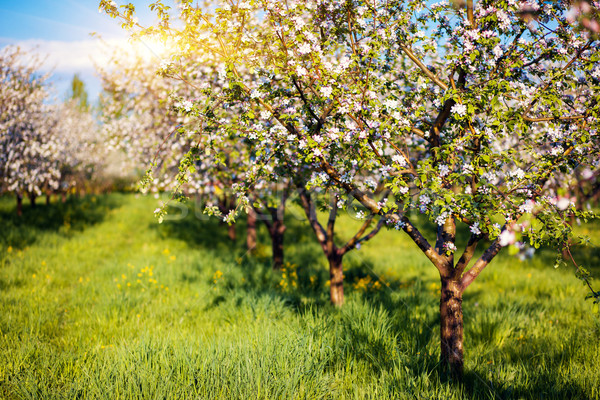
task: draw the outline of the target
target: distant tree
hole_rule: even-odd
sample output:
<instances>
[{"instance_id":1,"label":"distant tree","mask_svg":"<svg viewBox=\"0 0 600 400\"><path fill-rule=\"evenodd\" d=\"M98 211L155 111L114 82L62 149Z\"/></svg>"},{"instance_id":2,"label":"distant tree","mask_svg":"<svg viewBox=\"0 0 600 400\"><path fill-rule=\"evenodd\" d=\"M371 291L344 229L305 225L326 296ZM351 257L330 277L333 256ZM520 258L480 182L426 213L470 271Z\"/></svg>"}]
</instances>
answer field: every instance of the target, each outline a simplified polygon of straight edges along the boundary
<instances>
[{"instance_id":1,"label":"distant tree","mask_svg":"<svg viewBox=\"0 0 600 400\"><path fill-rule=\"evenodd\" d=\"M68 92L67 96L67 100L72 100L77 107L81 111L89 111L88 94L83 80L81 80L78 74L75 74L72 79L71 83L71 87Z\"/></svg>"},{"instance_id":2,"label":"distant tree","mask_svg":"<svg viewBox=\"0 0 600 400\"><path fill-rule=\"evenodd\" d=\"M0 51L0 191L14 192L17 199L17 213L21 215L23 195L27 195L34 207L36 197L48 188L57 189L60 177L57 159L59 146L53 134L57 119L52 107L46 104L48 93L47 75L39 75L42 60L16 47L10 46Z\"/></svg>"}]
</instances>

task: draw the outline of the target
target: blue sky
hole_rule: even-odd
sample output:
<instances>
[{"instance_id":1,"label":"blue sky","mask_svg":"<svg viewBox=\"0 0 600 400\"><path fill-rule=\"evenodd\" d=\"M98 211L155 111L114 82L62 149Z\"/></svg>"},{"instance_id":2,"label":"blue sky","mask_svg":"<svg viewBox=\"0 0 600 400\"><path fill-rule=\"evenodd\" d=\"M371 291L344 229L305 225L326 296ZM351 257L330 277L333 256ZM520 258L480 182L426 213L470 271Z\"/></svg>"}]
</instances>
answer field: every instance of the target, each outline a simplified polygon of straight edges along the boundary
<instances>
[{"instance_id":1,"label":"blue sky","mask_svg":"<svg viewBox=\"0 0 600 400\"><path fill-rule=\"evenodd\" d=\"M101 61L98 57L99 49L98 40L89 35L93 32L100 34L104 40L125 41L128 37L127 32L123 31L117 21L98 11L99 0L0 0L0 47L12 44L44 54L47 58L44 69L52 72L51 82L55 85L57 99L63 99L74 73L78 73L86 83L91 98L96 99L100 89L100 84L94 73L94 65L92 60ZM148 8L150 1L132 1L140 14L140 22L152 22L153 17ZM123 4L127 1L117 1L118 4Z\"/></svg>"}]
</instances>

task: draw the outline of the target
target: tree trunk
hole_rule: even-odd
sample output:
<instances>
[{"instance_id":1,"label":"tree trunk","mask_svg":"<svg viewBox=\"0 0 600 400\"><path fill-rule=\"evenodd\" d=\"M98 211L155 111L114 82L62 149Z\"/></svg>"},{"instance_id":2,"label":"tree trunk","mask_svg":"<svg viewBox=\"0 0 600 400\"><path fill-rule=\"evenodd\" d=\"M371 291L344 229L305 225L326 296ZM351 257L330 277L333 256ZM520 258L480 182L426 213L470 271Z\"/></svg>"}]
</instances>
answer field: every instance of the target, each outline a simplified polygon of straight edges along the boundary
<instances>
[{"instance_id":1,"label":"tree trunk","mask_svg":"<svg viewBox=\"0 0 600 400\"><path fill-rule=\"evenodd\" d=\"M61 202L64 203L66 202L67 198L66 192L62 192L61 195Z\"/></svg>"},{"instance_id":2,"label":"tree trunk","mask_svg":"<svg viewBox=\"0 0 600 400\"><path fill-rule=\"evenodd\" d=\"M257 218L256 213L251 209L247 217L247 232L246 241L248 252L252 253L256 247L257 243L257 235L256 226Z\"/></svg>"},{"instance_id":3,"label":"tree trunk","mask_svg":"<svg viewBox=\"0 0 600 400\"><path fill-rule=\"evenodd\" d=\"M50 205L51 201L51 196L50 192L47 192L46 195L46 205Z\"/></svg>"},{"instance_id":4,"label":"tree trunk","mask_svg":"<svg viewBox=\"0 0 600 400\"><path fill-rule=\"evenodd\" d=\"M343 275L343 271L342 256L336 254L328 255L329 266L330 282L330 300L332 304L339 307L344 303Z\"/></svg>"},{"instance_id":5,"label":"tree trunk","mask_svg":"<svg viewBox=\"0 0 600 400\"><path fill-rule=\"evenodd\" d=\"M462 292L460 285L457 281L442 277L441 282L440 317L441 349L441 365L445 373L449 372L450 377L454 380L458 381L462 381L464 360L463 355L463 324L462 301Z\"/></svg>"},{"instance_id":6,"label":"tree trunk","mask_svg":"<svg viewBox=\"0 0 600 400\"><path fill-rule=\"evenodd\" d=\"M17 214L18 216L22 216L22 196L21 194L17 194L16 196L17 200Z\"/></svg>"},{"instance_id":7,"label":"tree trunk","mask_svg":"<svg viewBox=\"0 0 600 400\"><path fill-rule=\"evenodd\" d=\"M37 196L33 193L30 193L28 197L29 197L30 202L31 206L31 208L35 208L36 206L36 200Z\"/></svg>"},{"instance_id":8,"label":"tree trunk","mask_svg":"<svg viewBox=\"0 0 600 400\"><path fill-rule=\"evenodd\" d=\"M236 241L236 235L235 224L229 224L228 227L228 236L231 241Z\"/></svg>"},{"instance_id":9,"label":"tree trunk","mask_svg":"<svg viewBox=\"0 0 600 400\"><path fill-rule=\"evenodd\" d=\"M282 220L278 220L273 221L269 231L271 238L272 243L273 265L273 269L279 269L283 266L284 262L284 250L283 246L284 240L284 233L286 228Z\"/></svg>"}]
</instances>

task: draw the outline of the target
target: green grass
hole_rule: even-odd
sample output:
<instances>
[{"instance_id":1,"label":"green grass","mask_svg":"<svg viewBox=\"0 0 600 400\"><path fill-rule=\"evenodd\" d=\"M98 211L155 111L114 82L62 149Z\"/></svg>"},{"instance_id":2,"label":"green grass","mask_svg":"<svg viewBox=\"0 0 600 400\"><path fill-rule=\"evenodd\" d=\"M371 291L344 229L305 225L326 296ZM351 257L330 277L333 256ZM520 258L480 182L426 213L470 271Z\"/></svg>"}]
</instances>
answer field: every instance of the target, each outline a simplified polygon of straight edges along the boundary
<instances>
[{"instance_id":1,"label":"green grass","mask_svg":"<svg viewBox=\"0 0 600 400\"><path fill-rule=\"evenodd\" d=\"M286 241L287 275L271 271L266 231L260 230L261 247L253 258L245 254L243 222L238 225L238 243L231 243L216 220L203 221L192 217L158 225L151 214L157 202L150 198L116 194L88 197L31 209L25 204L23 219L15 217L13 198L0 198L0 399L271 399L500 398L600 398L600 322L591 302L583 300L587 291L568 268L553 269L553 254L545 249L526 262L501 254L468 290L464 298L466 373L465 385L442 383L438 374L439 343L438 312L439 285L435 270L416 247L398 232L383 232L369 243L345 257L347 302L341 311L328 306L325 260L306 223L289 215ZM575 256L598 274L600 226L581 227L589 232L593 246L577 250ZM338 228L349 235L356 222L341 218ZM290 277L291 269L297 270L297 288Z\"/></svg>"}]
</instances>

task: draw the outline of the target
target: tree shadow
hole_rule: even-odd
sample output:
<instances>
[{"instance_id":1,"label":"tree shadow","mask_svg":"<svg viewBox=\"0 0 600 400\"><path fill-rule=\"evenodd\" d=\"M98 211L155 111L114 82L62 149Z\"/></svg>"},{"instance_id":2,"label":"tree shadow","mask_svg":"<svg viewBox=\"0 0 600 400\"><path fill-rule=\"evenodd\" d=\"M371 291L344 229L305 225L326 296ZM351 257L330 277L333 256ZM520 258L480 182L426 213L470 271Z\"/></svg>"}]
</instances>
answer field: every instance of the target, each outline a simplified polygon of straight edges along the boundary
<instances>
[{"instance_id":1,"label":"tree shadow","mask_svg":"<svg viewBox=\"0 0 600 400\"><path fill-rule=\"evenodd\" d=\"M406 373L415 377L426 376L431 384L447 384L456 386L466 398L483 399L496 398L585 398L586 392L574 382L566 385L550 370L540 372L539 376L531 378L527 387L517 386L509 375L488 375L484 364L466 370L462 384L445 380L439 361L439 289L429 287L440 283L434 278L381 279L366 262L345 259L345 292L350 300L348 304L363 304L357 309L336 309L329 304L326 283L328 279L327 262L307 223L293 218L286 219L287 230L285 236L286 261L290 263L285 272L295 271L297 275L297 289L283 288L280 283L283 279L283 271L273 271L271 267L269 235L259 221L258 238L260 246L252 256L246 255L245 242L246 220L242 217L236 225L237 243L232 243L227 236L227 227L220 224L216 218L201 220L190 216L179 221L167 221L157 228L164 235L177 238L195 246L212 251L225 262L234 262L239 279L231 280L226 288L230 292L215 294L205 308L229 307L227 296L231 293L236 293L234 302L240 303L245 295L254 298L268 297L284 303L287 307L302 316L313 313L328 322L313 334L334 336L332 350L336 355L331 358L328 368L334 369L345 364L345 359L351 358L365 364L376 373L385 373L398 368L399 358ZM496 347L493 354L507 354L507 365L517 368L514 360L534 358L534 349L521 349L514 338L495 346L494 341L500 340L504 330L502 309L510 304L514 313L536 314L544 310L544 303L531 300L521 302L506 297L496 309L490 306L474 306L483 289L472 287L463 295L466 326L465 339L470 343L488 343ZM578 256L588 265L599 265L600 251L597 247L578 248ZM535 255L544 259L544 264L554 262L556 253L543 248ZM549 365L558 365L561 355L555 351L544 358ZM458 243L465 243L470 233L464 227L458 230ZM429 230L436 228L427 221L418 221ZM469 321L481 321L477 329L469 327ZM380 281L378 289L373 285Z\"/></svg>"},{"instance_id":2,"label":"tree shadow","mask_svg":"<svg viewBox=\"0 0 600 400\"><path fill-rule=\"evenodd\" d=\"M64 202L57 201L50 204L39 204L34 207L27 203L23 204L23 216L18 216L16 212L16 206L6 206L6 202L15 199L6 197L1 199L4 206L0 211L0 226L2 226L2 235L0 235L0 246L6 247L10 246L17 249L21 249L34 243L43 232L55 232L65 236L70 236L77 232L83 231L87 227L102 222L110 210L119 207L122 203L122 198L114 195L90 195L82 197L70 197Z\"/></svg>"},{"instance_id":3,"label":"tree shadow","mask_svg":"<svg viewBox=\"0 0 600 400\"><path fill-rule=\"evenodd\" d=\"M174 238L186 242L191 248L200 248L217 252L224 252L227 254L233 250L238 250L244 238L240 237L242 233L242 228L239 224L235 224L236 240L232 241L227 235L228 226L222 223L216 217L204 218L206 217L199 218L194 215L189 215L183 218L167 220L160 224L150 223L149 227L158 231L161 238ZM170 209L169 214L174 214Z\"/></svg>"},{"instance_id":4,"label":"tree shadow","mask_svg":"<svg viewBox=\"0 0 600 400\"><path fill-rule=\"evenodd\" d=\"M468 371L461 386L469 393L471 398L490 398L490 394L494 397L503 399L514 398L575 399L583 399L588 398L589 394L581 384L573 379L562 377L561 370L565 367L564 362L570 363L571 355L563 349L551 348L543 338L531 340L525 345L512 344L505 347L503 351L507 359L497 366L486 371L484 365L480 365L473 370ZM519 379L520 370L507 368L520 362L529 367L527 380ZM567 337L564 341L573 342L573 338ZM538 360L537 365L531 363L534 358ZM544 354L539 354L542 348Z\"/></svg>"}]
</instances>

